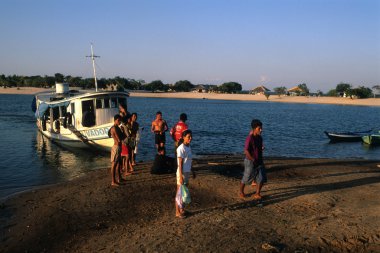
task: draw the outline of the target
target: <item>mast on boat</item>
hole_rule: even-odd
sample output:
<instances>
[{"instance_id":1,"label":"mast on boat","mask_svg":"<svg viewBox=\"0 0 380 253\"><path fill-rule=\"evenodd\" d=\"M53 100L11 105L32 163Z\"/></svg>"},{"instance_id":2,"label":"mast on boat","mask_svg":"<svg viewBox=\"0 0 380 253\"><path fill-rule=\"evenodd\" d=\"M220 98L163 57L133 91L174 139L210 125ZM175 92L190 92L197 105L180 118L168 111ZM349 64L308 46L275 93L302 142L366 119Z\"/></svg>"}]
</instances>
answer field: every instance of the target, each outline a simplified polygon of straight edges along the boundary
<instances>
[{"instance_id":1,"label":"mast on boat","mask_svg":"<svg viewBox=\"0 0 380 253\"><path fill-rule=\"evenodd\" d=\"M95 84L96 93L98 91L97 84L96 70L95 67L95 58L99 58L101 56L98 56L94 55L93 50L93 45L91 42L91 56L87 56L85 57L90 57L92 59L93 69Z\"/></svg>"}]
</instances>

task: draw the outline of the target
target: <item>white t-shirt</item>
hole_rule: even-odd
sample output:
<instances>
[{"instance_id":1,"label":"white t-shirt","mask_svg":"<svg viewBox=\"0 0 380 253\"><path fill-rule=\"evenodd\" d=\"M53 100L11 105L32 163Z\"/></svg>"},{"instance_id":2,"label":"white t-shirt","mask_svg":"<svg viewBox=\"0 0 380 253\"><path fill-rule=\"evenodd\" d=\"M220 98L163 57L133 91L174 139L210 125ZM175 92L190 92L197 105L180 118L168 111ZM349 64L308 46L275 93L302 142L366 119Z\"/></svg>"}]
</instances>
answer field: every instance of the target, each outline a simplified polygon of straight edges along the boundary
<instances>
[{"instance_id":1,"label":"white t-shirt","mask_svg":"<svg viewBox=\"0 0 380 253\"><path fill-rule=\"evenodd\" d=\"M187 172L191 172L192 159L192 155L190 146L187 146L182 143L177 149L177 160L179 165L178 157L183 159L183 166L182 170L183 173ZM178 171L178 168L177 169Z\"/></svg>"}]
</instances>

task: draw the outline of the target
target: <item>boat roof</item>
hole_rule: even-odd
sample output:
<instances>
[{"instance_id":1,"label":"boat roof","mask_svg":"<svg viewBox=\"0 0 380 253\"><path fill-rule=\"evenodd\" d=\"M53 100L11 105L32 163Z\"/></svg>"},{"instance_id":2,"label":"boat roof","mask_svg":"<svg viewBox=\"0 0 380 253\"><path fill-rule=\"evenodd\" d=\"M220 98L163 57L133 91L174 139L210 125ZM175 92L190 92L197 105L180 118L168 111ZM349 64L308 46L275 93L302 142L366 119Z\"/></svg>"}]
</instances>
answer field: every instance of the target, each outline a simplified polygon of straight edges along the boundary
<instances>
[{"instance_id":1,"label":"boat roof","mask_svg":"<svg viewBox=\"0 0 380 253\"><path fill-rule=\"evenodd\" d=\"M62 94L54 92L45 92L36 94L36 99L44 102L48 104L62 103L63 102L79 99L88 98L100 97L113 96L125 96L129 97L129 93L125 91L102 91L94 92L96 91L76 90L71 90L67 93L62 93Z\"/></svg>"}]
</instances>

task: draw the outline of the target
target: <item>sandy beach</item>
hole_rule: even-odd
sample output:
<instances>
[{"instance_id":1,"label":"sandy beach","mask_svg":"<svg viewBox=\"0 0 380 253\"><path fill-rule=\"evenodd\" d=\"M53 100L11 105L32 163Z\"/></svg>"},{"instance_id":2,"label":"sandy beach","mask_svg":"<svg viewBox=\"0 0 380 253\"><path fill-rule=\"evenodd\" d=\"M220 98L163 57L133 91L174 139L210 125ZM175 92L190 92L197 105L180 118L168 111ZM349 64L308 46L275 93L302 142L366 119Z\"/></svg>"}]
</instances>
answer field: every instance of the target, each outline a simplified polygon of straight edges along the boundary
<instances>
[{"instance_id":1,"label":"sandy beach","mask_svg":"<svg viewBox=\"0 0 380 253\"><path fill-rule=\"evenodd\" d=\"M125 184L115 188L110 187L110 177L108 168L95 171L72 181L46 187L17 195L1 203L0 208L1 232L1 243L0 252L380 252L380 161L319 159L271 158L266 159L266 164L269 182L263 189L264 200L260 203L252 200L252 187L246 187L246 192L251 195L245 199L238 198L238 188L243 168L243 157L239 155L233 156L219 156L202 157L194 161L194 167L197 171L197 177L189 182L193 201L188 209L190 213L186 219L179 219L174 217L175 174L151 175L149 171L151 162L141 163L136 166L136 173L130 176Z\"/></svg>"},{"instance_id":2,"label":"sandy beach","mask_svg":"<svg viewBox=\"0 0 380 253\"><path fill-rule=\"evenodd\" d=\"M271 95L268 100L264 95L238 94L228 94L206 93L183 92L167 93L136 92L132 91L130 93L130 97L142 97L165 98L195 99L211 99L226 100L249 101L275 102L290 103L319 104L334 104L347 105L370 106L380 106L380 98L354 99L339 97L316 97L294 96L285 96ZM0 94L34 94L46 91L52 91L52 89L25 87L21 87L18 89L14 87L10 88L0 88Z\"/></svg>"},{"instance_id":3,"label":"sandy beach","mask_svg":"<svg viewBox=\"0 0 380 253\"><path fill-rule=\"evenodd\" d=\"M54 89L39 88L31 87L21 87L17 88L17 87L6 88L0 87L0 94L11 94L30 95L35 94L37 93L49 91L53 91Z\"/></svg>"},{"instance_id":4,"label":"sandy beach","mask_svg":"<svg viewBox=\"0 0 380 253\"><path fill-rule=\"evenodd\" d=\"M276 102L289 103L319 104L331 104L348 105L371 106L380 106L380 98L357 99L353 99L341 97L316 97L294 96L285 96L271 95L268 100L264 95L240 94L229 94L207 93L180 92L174 93L145 93L131 92L130 95L132 97L143 97L166 98L171 98L194 99L213 99L226 100L249 101Z\"/></svg>"}]
</instances>

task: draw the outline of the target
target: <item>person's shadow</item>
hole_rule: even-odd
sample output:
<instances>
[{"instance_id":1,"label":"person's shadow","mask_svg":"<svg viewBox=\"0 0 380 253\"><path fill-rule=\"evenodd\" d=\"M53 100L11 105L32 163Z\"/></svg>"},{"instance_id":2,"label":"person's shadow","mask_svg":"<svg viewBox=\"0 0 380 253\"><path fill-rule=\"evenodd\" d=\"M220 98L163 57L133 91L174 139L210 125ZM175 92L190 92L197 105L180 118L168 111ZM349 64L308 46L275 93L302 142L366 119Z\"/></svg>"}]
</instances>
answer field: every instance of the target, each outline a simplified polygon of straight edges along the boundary
<instances>
[{"instance_id":1,"label":"person's shadow","mask_svg":"<svg viewBox=\"0 0 380 253\"><path fill-rule=\"evenodd\" d=\"M330 174L326 173L312 178L314 179L320 177L320 178L333 177L357 174L359 176L368 174L369 176L355 179L337 182L332 182L316 184L301 185L279 188L272 189L265 194L262 200L258 201L248 199L242 202L216 206L211 208L199 209L192 212L192 216L199 213L210 212L214 210L223 209L236 210L250 208L256 206L267 206L285 201L305 195L339 190L357 187L372 184L380 183L380 170L366 170L364 171L350 171ZM272 175L285 170L300 167L307 169L311 169L316 166L326 165L352 166L369 165L374 163L374 161L348 161L346 165L343 161L326 161L316 164L312 161L310 164L294 165L277 165L273 166L267 170L267 174ZM222 165L220 164L213 166L208 165L207 167L200 165L198 169L204 173L209 174L215 173L220 175L237 179L241 179L242 174L244 169L242 164L235 163L235 164ZM253 193L247 193L248 196ZM377 174L377 176L373 176L373 174Z\"/></svg>"}]
</instances>

